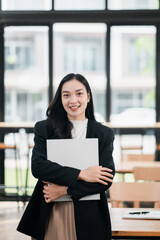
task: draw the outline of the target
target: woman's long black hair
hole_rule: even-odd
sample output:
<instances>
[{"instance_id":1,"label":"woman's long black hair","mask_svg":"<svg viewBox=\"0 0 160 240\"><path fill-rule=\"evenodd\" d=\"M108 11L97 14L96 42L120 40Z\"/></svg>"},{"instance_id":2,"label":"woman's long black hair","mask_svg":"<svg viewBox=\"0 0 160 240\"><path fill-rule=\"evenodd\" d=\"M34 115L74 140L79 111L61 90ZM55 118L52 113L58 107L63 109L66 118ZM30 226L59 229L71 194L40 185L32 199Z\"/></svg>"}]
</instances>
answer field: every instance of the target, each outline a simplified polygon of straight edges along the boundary
<instances>
[{"instance_id":1,"label":"woman's long black hair","mask_svg":"<svg viewBox=\"0 0 160 240\"><path fill-rule=\"evenodd\" d=\"M73 127L72 123L68 120L67 114L62 104L61 97L62 87L65 82L75 79L79 81L85 86L87 93L91 94L90 95L90 100L88 103L85 113L85 115L88 119L95 120L94 112L93 99L91 90L88 82L85 78L85 77L79 74L70 73L63 78L59 85L55 95L53 99L49 105L47 109L46 114L52 126L53 132L53 137L56 138L71 138L71 130Z\"/></svg>"}]
</instances>

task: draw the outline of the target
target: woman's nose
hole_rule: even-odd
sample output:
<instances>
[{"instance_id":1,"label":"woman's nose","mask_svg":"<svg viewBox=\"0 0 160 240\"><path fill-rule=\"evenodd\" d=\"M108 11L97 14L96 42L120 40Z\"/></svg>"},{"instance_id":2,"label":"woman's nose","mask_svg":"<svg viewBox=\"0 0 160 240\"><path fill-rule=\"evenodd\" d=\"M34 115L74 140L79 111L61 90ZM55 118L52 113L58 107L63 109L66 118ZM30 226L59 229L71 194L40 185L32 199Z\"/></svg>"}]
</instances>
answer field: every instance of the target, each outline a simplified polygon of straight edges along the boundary
<instances>
[{"instance_id":1,"label":"woman's nose","mask_svg":"<svg viewBox=\"0 0 160 240\"><path fill-rule=\"evenodd\" d=\"M70 99L71 104L72 103L76 103L77 101L77 97L74 95L72 95Z\"/></svg>"}]
</instances>

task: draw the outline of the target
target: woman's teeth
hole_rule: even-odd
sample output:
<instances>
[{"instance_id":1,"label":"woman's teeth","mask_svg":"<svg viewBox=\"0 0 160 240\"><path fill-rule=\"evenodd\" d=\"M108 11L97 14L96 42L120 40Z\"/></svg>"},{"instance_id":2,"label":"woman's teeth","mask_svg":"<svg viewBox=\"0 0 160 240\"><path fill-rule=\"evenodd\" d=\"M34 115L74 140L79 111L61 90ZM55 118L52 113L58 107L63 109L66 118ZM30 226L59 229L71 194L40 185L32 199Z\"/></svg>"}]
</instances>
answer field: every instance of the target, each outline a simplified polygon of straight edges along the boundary
<instances>
[{"instance_id":1,"label":"woman's teeth","mask_svg":"<svg viewBox=\"0 0 160 240\"><path fill-rule=\"evenodd\" d=\"M74 106L76 107L71 107L69 108L75 109L80 107L78 106Z\"/></svg>"}]
</instances>

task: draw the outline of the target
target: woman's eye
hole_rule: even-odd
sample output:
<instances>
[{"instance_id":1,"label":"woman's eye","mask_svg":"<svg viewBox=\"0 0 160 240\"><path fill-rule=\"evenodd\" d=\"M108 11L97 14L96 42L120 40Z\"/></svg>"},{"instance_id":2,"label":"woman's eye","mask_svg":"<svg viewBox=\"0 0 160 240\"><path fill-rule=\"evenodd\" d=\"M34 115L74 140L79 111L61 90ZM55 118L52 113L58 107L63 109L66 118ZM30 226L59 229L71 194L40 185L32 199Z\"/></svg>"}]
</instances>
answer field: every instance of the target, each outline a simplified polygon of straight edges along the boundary
<instances>
[{"instance_id":1,"label":"woman's eye","mask_svg":"<svg viewBox=\"0 0 160 240\"><path fill-rule=\"evenodd\" d=\"M84 93L79 92L78 94L79 96L83 94Z\"/></svg>"},{"instance_id":2,"label":"woman's eye","mask_svg":"<svg viewBox=\"0 0 160 240\"><path fill-rule=\"evenodd\" d=\"M68 94L64 94L63 97L68 97L69 95Z\"/></svg>"}]
</instances>

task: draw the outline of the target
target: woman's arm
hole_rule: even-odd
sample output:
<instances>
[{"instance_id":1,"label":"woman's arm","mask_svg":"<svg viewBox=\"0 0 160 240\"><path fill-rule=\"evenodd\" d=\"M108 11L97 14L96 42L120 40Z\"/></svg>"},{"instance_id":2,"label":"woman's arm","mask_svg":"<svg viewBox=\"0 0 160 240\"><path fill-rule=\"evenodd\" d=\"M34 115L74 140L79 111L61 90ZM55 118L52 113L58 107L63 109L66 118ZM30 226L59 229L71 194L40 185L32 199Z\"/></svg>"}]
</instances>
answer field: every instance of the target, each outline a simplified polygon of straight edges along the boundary
<instances>
[{"instance_id":1,"label":"woman's arm","mask_svg":"<svg viewBox=\"0 0 160 240\"><path fill-rule=\"evenodd\" d=\"M43 122L37 122L35 126L34 131L35 135L34 139L35 145L33 149L32 158L32 173L34 177L40 179L40 180L49 182L65 186L74 186L74 184L76 184L78 176L80 172L80 170L75 168L68 167L64 167L54 162L47 160L46 146L46 142L47 136L46 131L44 124L41 123Z\"/></svg>"},{"instance_id":2,"label":"woman's arm","mask_svg":"<svg viewBox=\"0 0 160 240\"><path fill-rule=\"evenodd\" d=\"M83 180L78 180L74 186L70 186L68 189L69 194L71 195L73 200L78 200L83 197L85 196L103 192L107 190L111 186L112 182L103 180L108 183L106 185L102 183L97 183L87 182ZM112 154L113 150L113 146L114 134L112 130L110 128L109 131L110 133L103 137L105 138L103 142L101 142L99 143L103 145L101 146L100 147L100 151L99 162L101 166L108 168L112 170L110 173L114 175L115 171L113 159Z\"/></svg>"},{"instance_id":3,"label":"woman's arm","mask_svg":"<svg viewBox=\"0 0 160 240\"><path fill-rule=\"evenodd\" d=\"M79 174L78 179L80 179L87 182L98 182L105 185L108 185L107 181L108 182L112 182L113 175L109 172L113 172L111 171L113 170L99 166L92 166L94 167L89 167L89 168L80 172L82 174ZM43 182L45 183L43 192L46 203L52 202L53 201L67 194L67 190L66 186L62 186L48 182Z\"/></svg>"}]
</instances>

